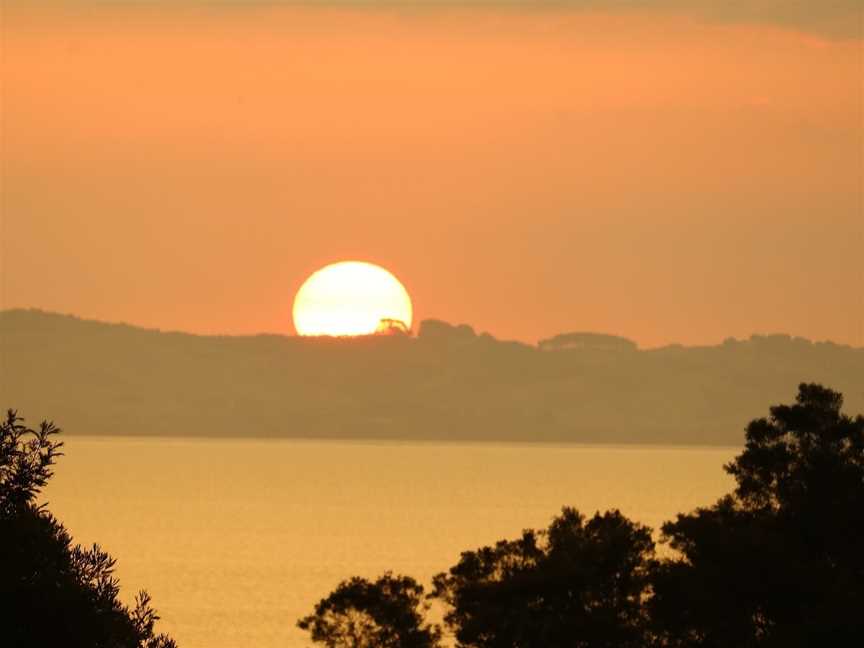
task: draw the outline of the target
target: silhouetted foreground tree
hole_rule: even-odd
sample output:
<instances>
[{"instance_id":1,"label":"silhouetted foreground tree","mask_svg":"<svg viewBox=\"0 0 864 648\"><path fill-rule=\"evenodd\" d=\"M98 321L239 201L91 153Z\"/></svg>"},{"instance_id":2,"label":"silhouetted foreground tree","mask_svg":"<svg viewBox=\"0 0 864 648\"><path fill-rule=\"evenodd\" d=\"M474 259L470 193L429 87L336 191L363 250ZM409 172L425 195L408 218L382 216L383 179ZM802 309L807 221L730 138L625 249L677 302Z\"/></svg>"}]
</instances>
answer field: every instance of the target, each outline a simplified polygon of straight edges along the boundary
<instances>
[{"instance_id":1,"label":"silhouetted foreground tree","mask_svg":"<svg viewBox=\"0 0 864 648\"><path fill-rule=\"evenodd\" d=\"M795 404L771 407L769 417L752 421L747 428L745 450L724 468L737 480L736 490L711 507L697 510L663 526L664 538L677 553L673 557L655 561L650 529L633 523L615 511L586 518L566 507L545 531L525 531L521 538L463 553L458 565L435 577L432 596L446 604L445 622L461 648L839 648L864 645L864 416L852 418L842 413L842 395L817 384L801 384ZM316 631L311 619L339 619L324 626L328 646L410 646L392 623L390 615L376 614L373 632L347 615L344 610L368 610L366 589L373 585L357 579L344 584L316 607L316 614L301 621L301 627ZM410 624L423 626L419 611ZM419 610L419 598L414 598L410 610ZM372 600L390 596L381 590Z\"/></svg>"},{"instance_id":2,"label":"silhouetted foreground tree","mask_svg":"<svg viewBox=\"0 0 864 648\"><path fill-rule=\"evenodd\" d=\"M803 647L864 645L864 417L852 418L841 413L842 395L818 385L801 384L795 405L771 407L770 418L755 420L747 427L745 451L725 468L737 481L736 491L713 506L680 516L663 527L664 536L683 557L661 564L656 571L651 609L662 645L677 646Z\"/></svg>"},{"instance_id":3,"label":"silhouetted foreground tree","mask_svg":"<svg viewBox=\"0 0 864 648\"><path fill-rule=\"evenodd\" d=\"M642 604L647 588L654 547L649 528L632 523L615 510L587 520L575 510L565 508L545 531L528 530L518 539L463 553L458 565L434 578L434 592L427 597L441 599L449 608L444 620L462 647L576 648L635 648L645 645L647 624ZM298 626L310 632L313 640L332 648L395 648L438 647L441 630L424 621L423 588L412 579L387 575L373 583L357 577L345 582L316 606L315 613L299 621Z\"/></svg>"},{"instance_id":4,"label":"silhouetted foreground tree","mask_svg":"<svg viewBox=\"0 0 864 648\"><path fill-rule=\"evenodd\" d=\"M356 577L342 583L331 594L316 605L314 614L299 620L298 627L309 631L314 642L323 644L329 648L434 648L439 646L440 632L439 627L424 622L424 614L428 606L424 599L424 588L410 577L394 576L388 573L373 582Z\"/></svg>"},{"instance_id":5,"label":"silhouetted foreground tree","mask_svg":"<svg viewBox=\"0 0 864 648\"><path fill-rule=\"evenodd\" d=\"M63 445L53 438L60 431L51 423L43 422L38 430L29 429L11 409L0 425L0 644L5 648L175 648L175 642L164 635L153 634L156 616L146 592L139 593L134 609L118 601L119 587L113 572L115 561L96 545L88 549L75 545L63 525L34 500L52 475L52 467Z\"/></svg>"},{"instance_id":6,"label":"silhouetted foreground tree","mask_svg":"<svg viewBox=\"0 0 864 648\"><path fill-rule=\"evenodd\" d=\"M525 531L519 540L497 542L496 546L463 553L458 564L434 579L434 595L444 600L450 609L444 620L454 632L460 646L483 648L510 646L523 648L592 647L626 648L645 645L646 622L641 603L648 586L648 573L654 550L650 529L631 522L616 510L587 519L573 509L566 507L545 531Z\"/></svg>"}]
</instances>

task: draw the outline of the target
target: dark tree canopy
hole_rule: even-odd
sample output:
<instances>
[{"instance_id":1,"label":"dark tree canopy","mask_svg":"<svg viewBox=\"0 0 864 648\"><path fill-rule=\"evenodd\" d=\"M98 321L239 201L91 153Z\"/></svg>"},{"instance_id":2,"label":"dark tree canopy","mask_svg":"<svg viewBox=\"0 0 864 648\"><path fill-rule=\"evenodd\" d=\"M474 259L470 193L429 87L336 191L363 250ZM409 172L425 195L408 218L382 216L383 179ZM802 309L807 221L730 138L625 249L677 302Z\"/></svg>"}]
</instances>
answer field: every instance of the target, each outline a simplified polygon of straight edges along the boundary
<instances>
[{"instance_id":1,"label":"dark tree canopy","mask_svg":"<svg viewBox=\"0 0 864 648\"><path fill-rule=\"evenodd\" d=\"M115 560L96 545L88 549L75 545L63 525L34 500L52 476L52 467L62 444L54 439L59 430L51 423L43 422L38 430L29 429L13 410L0 425L0 646L13 648L172 648L176 645L167 636L154 634L155 615L146 592L139 593L134 608L129 608L119 601L119 584L113 574Z\"/></svg>"},{"instance_id":2,"label":"dark tree canopy","mask_svg":"<svg viewBox=\"0 0 864 648\"><path fill-rule=\"evenodd\" d=\"M475 648L637 648L645 645L645 622L641 603L647 592L649 567L654 548L649 529L630 521L615 510L587 519L574 509L565 508L545 531L527 530L520 539L500 541L494 546L463 553L458 564L434 579L435 595L449 606L445 621L455 634L459 646Z\"/></svg>"},{"instance_id":3,"label":"dark tree canopy","mask_svg":"<svg viewBox=\"0 0 864 648\"><path fill-rule=\"evenodd\" d=\"M22 419L18 417L16 412L10 410L0 425L0 512L5 516L11 516L17 511L32 507L35 498L53 474L52 467L60 453L63 443L53 439L60 431L53 423L43 421L38 430L33 430L25 426Z\"/></svg>"},{"instance_id":4,"label":"dark tree canopy","mask_svg":"<svg viewBox=\"0 0 864 648\"><path fill-rule=\"evenodd\" d=\"M785 648L858 645L864 635L864 550L864 418L842 414L842 395L818 385L801 384L795 404L771 407L770 417L751 422L747 429L745 451L725 468L737 481L736 491L712 507L698 510L663 526L663 533L683 558L660 565L655 576L655 595L650 605L657 629L666 646L776 646Z\"/></svg>"},{"instance_id":5,"label":"dark tree canopy","mask_svg":"<svg viewBox=\"0 0 864 648\"><path fill-rule=\"evenodd\" d=\"M435 577L432 597L445 604L445 623L461 648L799 648L859 646L864 636L864 420L842 414L842 395L815 384L801 384L795 404L771 407L769 417L749 423L744 451L724 468L736 479L736 489L711 507L701 508L664 525L663 534L674 555L657 561L650 531L614 511L588 518L567 507L545 530L526 530L521 537L463 553L457 565ZM402 633L396 628L422 625L422 613L397 615L389 605L393 590L355 578L343 584L300 623L320 642L339 647L418 645L393 640ZM422 589L409 579L413 595L394 609L418 611Z\"/></svg>"},{"instance_id":6,"label":"dark tree canopy","mask_svg":"<svg viewBox=\"0 0 864 648\"><path fill-rule=\"evenodd\" d=\"M312 640L331 648L434 648L439 646L440 629L425 622L424 616L428 607L424 598L424 588L412 578L387 573L373 582L357 577L341 583L329 596L318 603L313 613L297 622L300 628L309 631Z\"/></svg>"}]
</instances>

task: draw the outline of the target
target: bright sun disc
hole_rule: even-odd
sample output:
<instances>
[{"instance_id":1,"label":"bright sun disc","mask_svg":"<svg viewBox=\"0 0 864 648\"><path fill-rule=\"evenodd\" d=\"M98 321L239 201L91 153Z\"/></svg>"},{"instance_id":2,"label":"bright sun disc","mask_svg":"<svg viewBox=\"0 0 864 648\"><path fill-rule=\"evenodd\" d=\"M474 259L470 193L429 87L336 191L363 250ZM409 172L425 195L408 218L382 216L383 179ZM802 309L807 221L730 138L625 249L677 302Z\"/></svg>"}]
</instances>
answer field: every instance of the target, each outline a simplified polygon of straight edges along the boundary
<instances>
[{"instance_id":1,"label":"bright sun disc","mask_svg":"<svg viewBox=\"0 0 864 648\"><path fill-rule=\"evenodd\" d=\"M329 265L315 272L303 283L294 300L293 311L294 326L300 336L346 336L367 335L382 331L399 330L402 324L407 331L411 327L413 314L411 300L406 290L396 277L386 270L373 264L354 261L346 261Z\"/></svg>"}]
</instances>

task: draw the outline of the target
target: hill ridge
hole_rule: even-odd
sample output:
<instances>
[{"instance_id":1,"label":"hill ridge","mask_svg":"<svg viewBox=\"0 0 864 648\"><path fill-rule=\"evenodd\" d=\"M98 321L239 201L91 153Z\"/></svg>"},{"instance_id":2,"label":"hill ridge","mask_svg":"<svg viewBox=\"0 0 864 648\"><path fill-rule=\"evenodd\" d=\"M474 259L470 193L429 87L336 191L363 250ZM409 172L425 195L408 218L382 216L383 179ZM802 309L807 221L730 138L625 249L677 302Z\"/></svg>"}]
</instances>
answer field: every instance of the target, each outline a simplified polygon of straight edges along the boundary
<instances>
[{"instance_id":1,"label":"hill ridge","mask_svg":"<svg viewBox=\"0 0 864 648\"><path fill-rule=\"evenodd\" d=\"M864 410L864 349L779 334L727 340L716 346L639 348L631 340L599 333L567 333L533 344L500 340L467 326L425 319L416 337L396 336L317 339L266 333L248 336L202 335L102 322L37 310L0 310L0 406L16 408L31 421L47 417L61 422L70 434L126 434L143 435L613 443L740 444L746 422L764 414L764 402L786 402L802 381L819 381L846 394L849 410Z\"/></svg>"}]
</instances>

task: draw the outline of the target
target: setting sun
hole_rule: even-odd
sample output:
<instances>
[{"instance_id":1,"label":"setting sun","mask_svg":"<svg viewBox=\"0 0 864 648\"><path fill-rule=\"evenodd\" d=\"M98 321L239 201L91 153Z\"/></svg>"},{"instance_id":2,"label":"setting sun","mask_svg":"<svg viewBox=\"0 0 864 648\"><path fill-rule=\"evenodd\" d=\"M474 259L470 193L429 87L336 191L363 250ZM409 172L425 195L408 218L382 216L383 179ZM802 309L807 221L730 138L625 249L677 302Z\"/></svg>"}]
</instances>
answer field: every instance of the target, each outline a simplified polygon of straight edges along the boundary
<instances>
[{"instance_id":1,"label":"setting sun","mask_svg":"<svg viewBox=\"0 0 864 648\"><path fill-rule=\"evenodd\" d=\"M412 304L409 295L398 279L385 269L370 263L351 261L346 261L329 265L315 272L303 283L294 300L293 313L294 326L299 335L308 336L326 335L333 336L352 336L372 334L384 330L409 330L412 322Z\"/></svg>"}]
</instances>

